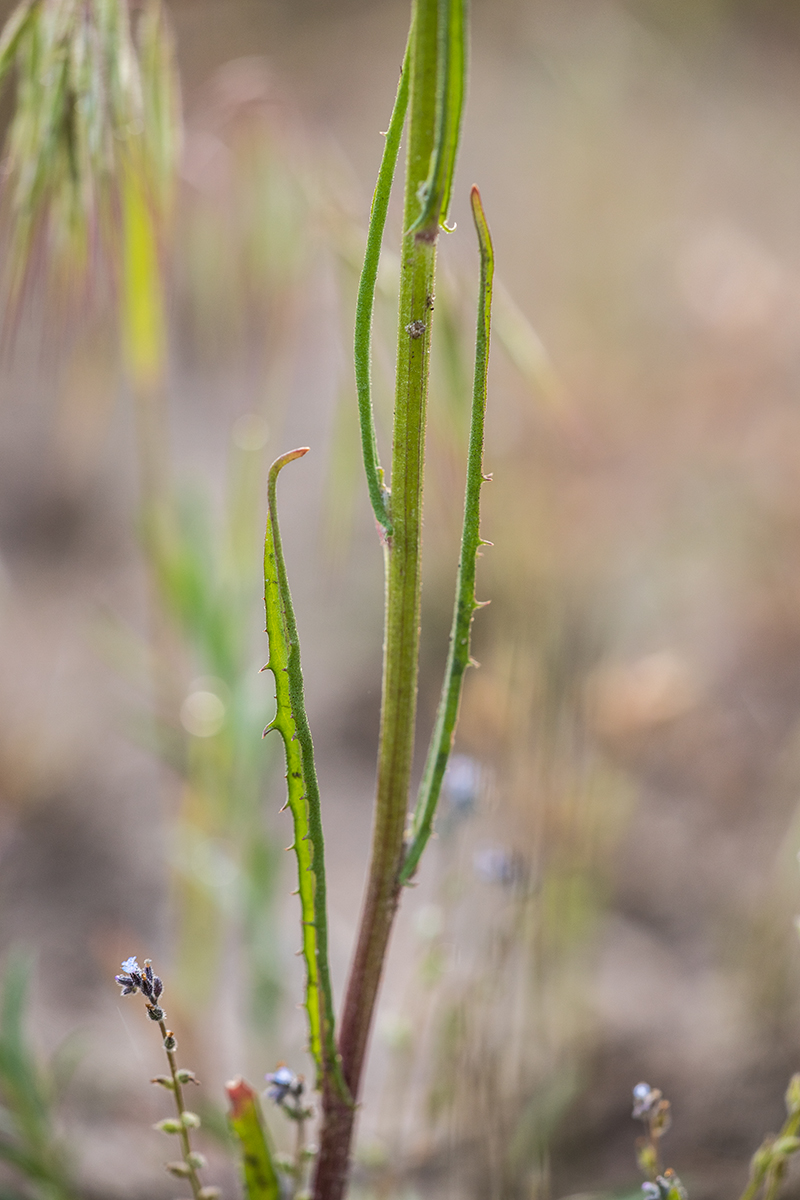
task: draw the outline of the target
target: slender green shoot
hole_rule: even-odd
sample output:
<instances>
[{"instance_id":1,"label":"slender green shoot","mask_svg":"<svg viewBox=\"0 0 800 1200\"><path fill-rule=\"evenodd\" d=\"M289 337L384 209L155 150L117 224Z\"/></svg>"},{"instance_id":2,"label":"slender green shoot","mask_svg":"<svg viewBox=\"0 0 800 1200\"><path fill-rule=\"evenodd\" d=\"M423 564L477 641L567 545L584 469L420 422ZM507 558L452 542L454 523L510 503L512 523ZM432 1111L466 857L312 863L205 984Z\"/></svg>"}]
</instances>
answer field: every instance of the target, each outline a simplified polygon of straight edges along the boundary
<instances>
[{"instance_id":1,"label":"slender green shoot","mask_svg":"<svg viewBox=\"0 0 800 1200\"><path fill-rule=\"evenodd\" d=\"M438 0L438 52L435 142L428 175L418 192L423 209L408 231L420 237L432 238L440 227L449 232L456 227L447 224L456 159L459 145L466 86L467 58L467 28L465 0Z\"/></svg>"},{"instance_id":2,"label":"slender green shoot","mask_svg":"<svg viewBox=\"0 0 800 1200\"><path fill-rule=\"evenodd\" d=\"M369 495L375 517L388 538L392 533L392 524L387 503L389 492L384 482L384 473L380 465L375 429L371 387L372 328L376 284L383 234L408 104L410 52L413 35L413 23L406 48L395 104L385 139L384 150L372 202L364 262L359 284L355 318L354 361L363 457Z\"/></svg>"},{"instance_id":3,"label":"slender green shoot","mask_svg":"<svg viewBox=\"0 0 800 1200\"><path fill-rule=\"evenodd\" d=\"M247 1200L280 1200L281 1190L257 1094L247 1082L240 1078L227 1084L226 1089L230 1103L229 1122L241 1148L243 1178Z\"/></svg>"},{"instance_id":4,"label":"slender green shoot","mask_svg":"<svg viewBox=\"0 0 800 1200\"><path fill-rule=\"evenodd\" d=\"M474 612L483 605L475 599L476 561L480 546L489 544L480 537L480 492L482 484L488 477L483 474L483 454L494 259L491 237L477 187L473 187L471 194L472 211L479 242L481 265L472 410L460 559L449 649L442 691L423 776L412 821L408 848L400 874L400 883L407 884L414 874L431 834L442 783L455 734L463 678L470 661L470 634Z\"/></svg>"},{"instance_id":5,"label":"slender green shoot","mask_svg":"<svg viewBox=\"0 0 800 1200\"><path fill-rule=\"evenodd\" d=\"M326 886L320 799L311 733L305 708L298 633L286 571L277 517L276 488L279 471L288 463L307 454L307 447L285 453L272 464L268 478L268 512L264 558L266 629L269 639L269 661L265 668L273 672L276 690L276 715L264 733L277 728L283 738L287 769L288 806L293 816L303 939L302 951L307 968L306 1005L308 1015L310 1048L322 1086L322 1077L331 1078L343 1099L349 1101L349 1093L343 1078L336 1049L333 999L328 960Z\"/></svg>"}]
</instances>

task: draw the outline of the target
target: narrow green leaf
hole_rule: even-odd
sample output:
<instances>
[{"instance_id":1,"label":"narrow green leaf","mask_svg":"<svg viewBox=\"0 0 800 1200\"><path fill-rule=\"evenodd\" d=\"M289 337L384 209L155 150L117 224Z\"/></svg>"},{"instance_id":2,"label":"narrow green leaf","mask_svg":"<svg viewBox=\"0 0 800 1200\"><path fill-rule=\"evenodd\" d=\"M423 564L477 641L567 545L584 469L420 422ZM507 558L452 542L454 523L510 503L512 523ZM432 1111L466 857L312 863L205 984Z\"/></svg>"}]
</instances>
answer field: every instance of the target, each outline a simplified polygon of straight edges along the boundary
<instances>
[{"instance_id":1,"label":"narrow green leaf","mask_svg":"<svg viewBox=\"0 0 800 1200\"><path fill-rule=\"evenodd\" d=\"M412 23L403 63L396 99L385 141L384 149L373 198L363 267L359 284L355 318L354 361L363 457L370 499L376 519L389 537L393 531L387 504L387 493L378 454L371 389L372 325L376 285L383 234L408 103L410 55L414 29Z\"/></svg>"},{"instance_id":2,"label":"narrow green leaf","mask_svg":"<svg viewBox=\"0 0 800 1200\"><path fill-rule=\"evenodd\" d=\"M231 1127L241 1147L244 1182L248 1200L280 1200L280 1186L260 1108L257 1094L243 1079L239 1078L226 1085L230 1106L229 1119Z\"/></svg>"},{"instance_id":3,"label":"narrow green leaf","mask_svg":"<svg viewBox=\"0 0 800 1200\"><path fill-rule=\"evenodd\" d=\"M349 1095L341 1072L335 1041L333 997L328 960L326 885L323 836L319 790L310 728L306 714L298 632L287 577L277 517L276 488L279 471L288 463L306 454L308 447L287 452L272 464L268 478L268 512L264 560L266 625L269 642L269 669L274 674L276 693L276 714L268 729L278 729L282 736L286 755L288 800L294 823L294 848L297 859L302 929L302 950L306 966L306 1007L308 1015L310 1050L320 1077L331 1077L345 1099Z\"/></svg>"},{"instance_id":4,"label":"narrow green leaf","mask_svg":"<svg viewBox=\"0 0 800 1200\"><path fill-rule=\"evenodd\" d=\"M155 215L146 192L141 172L133 168L130 162L125 162L121 179L124 295L121 310L124 344L129 377L147 394L163 377L166 351L163 289L158 253Z\"/></svg>"},{"instance_id":5,"label":"narrow green leaf","mask_svg":"<svg viewBox=\"0 0 800 1200\"><path fill-rule=\"evenodd\" d=\"M430 837L443 779L455 734L463 677L470 660L470 635L474 611L480 606L475 597L476 558L482 541L480 534L480 488L485 479L483 472L483 451L494 260L491 238L477 187L473 187L471 195L472 210L480 248L481 268L472 410L460 560L449 649L442 691L423 776L413 817L408 848L400 875L400 882L406 884L416 871L421 855Z\"/></svg>"},{"instance_id":6,"label":"narrow green leaf","mask_svg":"<svg viewBox=\"0 0 800 1200\"><path fill-rule=\"evenodd\" d=\"M181 102L172 31L161 0L147 0L138 28L138 41L142 92L144 135L153 185L160 197L162 209L169 211L173 197L175 178L175 165L180 155L181 141Z\"/></svg>"},{"instance_id":7,"label":"narrow green leaf","mask_svg":"<svg viewBox=\"0 0 800 1200\"><path fill-rule=\"evenodd\" d=\"M7 957L4 966L2 990L0 1001L0 1083L18 1124L31 1136L38 1136L47 1120L47 1101L39 1067L26 1040L23 1021L26 1009L32 966L31 956L14 949Z\"/></svg>"}]
</instances>

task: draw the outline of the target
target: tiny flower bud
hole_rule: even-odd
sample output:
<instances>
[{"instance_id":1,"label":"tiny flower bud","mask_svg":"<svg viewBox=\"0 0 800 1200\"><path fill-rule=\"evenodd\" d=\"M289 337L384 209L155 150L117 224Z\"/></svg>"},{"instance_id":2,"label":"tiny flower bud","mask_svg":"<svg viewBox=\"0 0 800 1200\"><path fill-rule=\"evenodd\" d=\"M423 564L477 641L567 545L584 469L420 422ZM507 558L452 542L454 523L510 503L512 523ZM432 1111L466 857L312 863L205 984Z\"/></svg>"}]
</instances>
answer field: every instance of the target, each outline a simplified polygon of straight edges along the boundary
<instances>
[{"instance_id":1,"label":"tiny flower bud","mask_svg":"<svg viewBox=\"0 0 800 1200\"><path fill-rule=\"evenodd\" d=\"M163 1044L166 1051L174 1051L177 1047L178 1043L171 1030L164 1039Z\"/></svg>"},{"instance_id":2,"label":"tiny flower bud","mask_svg":"<svg viewBox=\"0 0 800 1200\"><path fill-rule=\"evenodd\" d=\"M785 1097L787 1110L789 1115L796 1115L800 1110L800 1074L794 1074L790 1080Z\"/></svg>"},{"instance_id":3,"label":"tiny flower bud","mask_svg":"<svg viewBox=\"0 0 800 1200\"><path fill-rule=\"evenodd\" d=\"M778 1138L773 1145L773 1152L775 1156L787 1157L797 1152L800 1147L800 1138L793 1136L784 1136Z\"/></svg>"},{"instance_id":4,"label":"tiny flower bud","mask_svg":"<svg viewBox=\"0 0 800 1200\"><path fill-rule=\"evenodd\" d=\"M165 1013L163 1009L156 1005L150 1005L148 1008L148 1014L151 1020L157 1022L162 1021L165 1017Z\"/></svg>"},{"instance_id":5,"label":"tiny flower bud","mask_svg":"<svg viewBox=\"0 0 800 1200\"><path fill-rule=\"evenodd\" d=\"M198 1152L190 1152L187 1159L190 1166L196 1170L200 1170L206 1167L207 1163L205 1156Z\"/></svg>"},{"instance_id":6,"label":"tiny flower bud","mask_svg":"<svg viewBox=\"0 0 800 1200\"><path fill-rule=\"evenodd\" d=\"M181 1131L181 1123L174 1119L168 1118L162 1120L153 1126L154 1129L169 1134L179 1134Z\"/></svg>"},{"instance_id":7,"label":"tiny flower bud","mask_svg":"<svg viewBox=\"0 0 800 1200\"><path fill-rule=\"evenodd\" d=\"M159 1085L169 1090L174 1090L174 1083L170 1077L162 1075L151 1078L151 1083Z\"/></svg>"},{"instance_id":8,"label":"tiny flower bud","mask_svg":"<svg viewBox=\"0 0 800 1200\"><path fill-rule=\"evenodd\" d=\"M181 1121L184 1127L188 1129L200 1127L201 1123L200 1117L196 1113L189 1111L184 1111L181 1116Z\"/></svg>"},{"instance_id":9,"label":"tiny flower bud","mask_svg":"<svg viewBox=\"0 0 800 1200\"><path fill-rule=\"evenodd\" d=\"M202 1188L198 1194L198 1200L217 1200L222 1194L221 1189L215 1186L208 1186Z\"/></svg>"},{"instance_id":10,"label":"tiny flower bud","mask_svg":"<svg viewBox=\"0 0 800 1200\"><path fill-rule=\"evenodd\" d=\"M185 1084L191 1082L197 1084L199 1083L198 1079L193 1071L185 1068L180 1068L177 1072L178 1079L181 1084Z\"/></svg>"},{"instance_id":11,"label":"tiny flower bud","mask_svg":"<svg viewBox=\"0 0 800 1200\"><path fill-rule=\"evenodd\" d=\"M165 1163L165 1167L168 1172L174 1176L182 1178L188 1178L191 1174L191 1170L190 1166L183 1162L179 1161Z\"/></svg>"}]
</instances>

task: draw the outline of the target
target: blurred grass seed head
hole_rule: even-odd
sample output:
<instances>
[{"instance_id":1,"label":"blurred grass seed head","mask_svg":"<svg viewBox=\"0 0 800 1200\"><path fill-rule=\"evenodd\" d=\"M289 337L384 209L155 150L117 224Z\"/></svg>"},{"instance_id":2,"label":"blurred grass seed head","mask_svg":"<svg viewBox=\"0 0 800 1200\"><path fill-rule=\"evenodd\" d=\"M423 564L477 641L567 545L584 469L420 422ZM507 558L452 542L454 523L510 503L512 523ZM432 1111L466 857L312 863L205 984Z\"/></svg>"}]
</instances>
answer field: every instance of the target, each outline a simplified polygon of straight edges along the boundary
<instances>
[{"instance_id":1,"label":"blurred grass seed head","mask_svg":"<svg viewBox=\"0 0 800 1200\"><path fill-rule=\"evenodd\" d=\"M42 258L60 282L89 282L99 252L108 251L108 262L118 261L127 191L143 196L157 217L166 218L171 207L175 164L180 144L180 100L171 36L160 0L146 0L135 8L124 0L23 0L9 19L0 38L0 85L16 74L16 100L5 146L3 207L11 233L6 285L12 298L17 298Z\"/></svg>"}]
</instances>

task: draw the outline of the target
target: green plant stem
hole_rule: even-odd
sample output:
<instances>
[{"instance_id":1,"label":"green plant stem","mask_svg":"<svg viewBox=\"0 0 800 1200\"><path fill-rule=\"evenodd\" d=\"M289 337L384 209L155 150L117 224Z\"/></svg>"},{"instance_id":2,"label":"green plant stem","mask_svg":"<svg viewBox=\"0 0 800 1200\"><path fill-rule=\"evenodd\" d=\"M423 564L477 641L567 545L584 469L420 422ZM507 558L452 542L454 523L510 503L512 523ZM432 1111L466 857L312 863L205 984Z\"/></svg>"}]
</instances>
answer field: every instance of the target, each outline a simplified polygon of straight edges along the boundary
<instances>
[{"instance_id":1,"label":"green plant stem","mask_svg":"<svg viewBox=\"0 0 800 1200\"><path fill-rule=\"evenodd\" d=\"M775 1200L786 1171L786 1160L782 1160L771 1168L767 1176L764 1194L764 1200Z\"/></svg>"},{"instance_id":2,"label":"green plant stem","mask_svg":"<svg viewBox=\"0 0 800 1200\"><path fill-rule=\"evenodd\" d=\"M345 1080L355 1101L359 1094L366 1047L391 928L398 901L416 709L420 596L420 555L424 442L436 240L438 228L404 235L402 247L391 502L392 537L385 547L387 580L381 725L372 848L366 894L340 1025L339 1048ZM415 0L411 59L410 112L404 215L404 229L410 230L419 212L419 189L427 176L435 141L438 7L436 0ZM345 1190L355 1113L327 1082L323 1094L323 1120L314 1194L317 1200L340 1200Z\"/></svg>"},{"instance_id":3,"label":"green plant stem","mask_svg":"<svg viewBox=\"0 0 800 1200\"><path fill-rule=\"evenodd\" d=\"M779 1188L786 1172L786 1158L782 1157L772 1161L767 1171L753 1178L742 1196L741 1200L750 1200L751 1196L757 1195L760 1187L764 1182L764 1200L775 1200ZM790 1112L775 1140L778 1145L785 1138L796 1138L800 1132L800 1112Z\"/></svg>"},{"instance_id":4,"label":"green plant stem","mask_svg":"<svg viewBox=\"0 0 800 1200\"><path fill-rule=\"evenodd\" d=\"M782 1157L759 1170L756 1164L759 1158L758 1153L753 1161L754 1165L751 1169L751 1177L739 1200L754 1200L763 1184L765 1188L764 1200L774 1200L785 1173L786 1159ZM784 1138L797 1137L800 1132L800 1111L791 1111L779 1133L775 1139L767 1138L761 1150L779 1142Z\"/></svg>"},{"instance_id":5,"label":"green plant stem","mask_svg":"<svg viewBox=\"0 0 800 1200\"><path fill-rule=\"evenodd\" d=\"M191 1187L194 1200L199 1200L202 1185L191 1159L192 1150L190 1140L189 1131L183 1120L186 1109L184 1101L182 1085L179 1077L175 1051L166 1048L167 1038L172 1036L163 1019L158 1022L165 1045L165 1051L168 1061L172 1082L172 1090L174 1095L180 1128L179 1135L181 1146L182 1157L188 1172L187 1177Z\"/></svg>"},{"instance_id":6,"label":"green plant stem","mask_svg":"<svg viewBox=\"0 0 800 1200\"><path fill-rule=\"evenodd\" d=\"M751 1179L747 1186L741 1195L740 1200L753 1200L760 1190L763 1180L762 1178L757 1177L752 1179Z\"/></svg>"},{"instance_id":7,"label":"green plant stem","mask_svg":"<svg viewBox=\"0 0 800 1200\"><path fill-rule=\"evenodd\" d=\"M473 214L480 247L481 267L472 409L460 560L448 656L441 697L411 828L411 837L400 874L401 885L407 883L413 876L429 839L445 772L454 737L464 674L470 662L470 633L474 612L481 606L475 597L476 560L482 541L480 534L480 493L482 484L487 478L483 473L483 452L494 261L491 239L477 188L473 187L471 197Z\"/></svg>"},{"instance_id":8,"label":"green plant stem","mask_svg":"<svg viewBox=\"0 0 800 1200\"><path fill-rule=\"evenodd\" d=\"M303 1190L303 1182L305 1171L305 1156L306 1140L305 1131L306 1119L302 1116L297 1116L296 1121L295 1158L295 1179L293 1191L294 1197Z\"/></svg>"},{"instance_id":9,"label":"green plant stem","mask_svg":"<svg viewBox=\"0 0 800 1200\"><path fill-rule=\"evenodd\" d=\"M461 121L466 87L467 49L465 0L438 0L439 69L437 75L436 120L435 148L431 160L428 175L419 192L423 207L413 224L406 227L408 231L428 235L439 226L451 232L447 222L456 158L460 139Z\"/></svg>"},{"instance_id":10,"label":"green plant stem","mask_svg":"<svg viewBox=\"0 0 800 1200\"><path fill-rule=\"evenodd\" d=\"M364 261L359 284L355 318L354 343L354 362L363 458L369 494L375 517L387 536L391 536L393 530L387 501L389 496L378 454L371 389L372 327L376 285L382 241L392 186L408 104L410 55L413 33L412 26L406 48L395 104L385 139L384 150L372 202Z\"/></svg>"}]
</instances>

